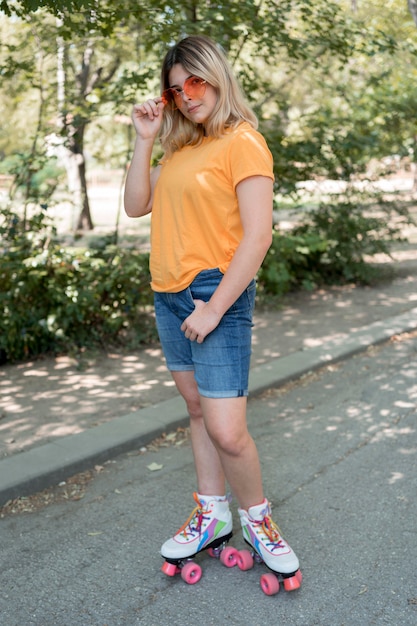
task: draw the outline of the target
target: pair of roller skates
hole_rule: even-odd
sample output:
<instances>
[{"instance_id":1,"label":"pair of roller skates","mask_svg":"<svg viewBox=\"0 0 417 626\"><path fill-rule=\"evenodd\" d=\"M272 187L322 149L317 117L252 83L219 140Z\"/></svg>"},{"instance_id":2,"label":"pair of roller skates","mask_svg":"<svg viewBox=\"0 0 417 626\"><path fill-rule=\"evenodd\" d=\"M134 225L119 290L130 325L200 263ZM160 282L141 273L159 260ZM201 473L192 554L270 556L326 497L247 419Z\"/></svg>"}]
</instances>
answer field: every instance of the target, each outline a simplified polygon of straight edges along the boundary
<instances>
[{"instance_id":1,"label":"pair of roller skates","mask_svg":"<svg viewBox=\"0 0 417 626\"><path fill-rule=\"evenodd\" d=\"M232 517L227 498L218 498L211 496L203 496L195 493L194 498L197 505L186 522L173 537L164 543L161 549L161 554L165 560L161 570L168 576L179 574L187 584L196 584L202 576L202 567L192 559L200 552L205 551L212 557L218 558L225 567L237 567L244 571L252 568L255 562L263 562L271 571L261 575L260 584L263 592L267 595L275 595L279 590L281 581L286 591L296 590L301 586L302 578L298 559L288 544L282 537L278 528L271 518L271 510L267 499L260 505L252 507L247 511L239 508L239 512L244 538L250 549L240 551L227 545L232 536Z\"/></svg>"}]
</instances>

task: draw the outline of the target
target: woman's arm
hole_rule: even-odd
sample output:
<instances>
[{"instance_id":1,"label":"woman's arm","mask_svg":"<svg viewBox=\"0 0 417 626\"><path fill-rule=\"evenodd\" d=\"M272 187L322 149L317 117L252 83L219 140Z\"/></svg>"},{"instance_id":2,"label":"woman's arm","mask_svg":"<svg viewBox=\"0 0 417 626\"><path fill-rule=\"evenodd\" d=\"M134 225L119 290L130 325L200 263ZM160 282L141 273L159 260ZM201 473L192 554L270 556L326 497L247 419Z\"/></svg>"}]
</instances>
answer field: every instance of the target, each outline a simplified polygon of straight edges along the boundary
<instances>
[{"instance_id":1,"label":"woman's arm","mask_svg":"<svg viewBox=\"0 0 417 626\"><path fill-rule=\"evenodd\" d=\"M160 166L151 171L150 165L153 146L161 125L164 105L161 98L155 98L133 108L132 119L137 134L132 160L127 175L124 196L125 211L129 217L139 217L150 212L152 208L153 194L154 188L160 172Z\"/></svg>"},{"instance_id":2,"label":"woman's arm","mask_svg":"<svg viewBox=\"0 0 417 626\"><path fill-rule=\"evenodd\" d=\"M224 276L209 302L195 301L196 308L193 312L184 322L181 328L187 337L200 343L218 324L224 314L243 292L255 276L272 242L272 225L273 183L272 179L264 176L253 176L243 180L237 185L236 189L244 235Z\"/></svg>"}]
</instances>

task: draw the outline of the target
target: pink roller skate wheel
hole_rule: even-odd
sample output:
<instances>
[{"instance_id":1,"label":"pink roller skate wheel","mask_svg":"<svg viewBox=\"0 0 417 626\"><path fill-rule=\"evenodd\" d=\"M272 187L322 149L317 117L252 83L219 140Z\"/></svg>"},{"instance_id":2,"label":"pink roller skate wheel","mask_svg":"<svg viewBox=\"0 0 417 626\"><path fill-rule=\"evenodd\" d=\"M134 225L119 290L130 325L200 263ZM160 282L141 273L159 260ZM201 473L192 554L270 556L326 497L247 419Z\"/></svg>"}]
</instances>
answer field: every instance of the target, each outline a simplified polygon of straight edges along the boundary
<instances>
[{"instance_id":1,"label":"pink roller skate wheel","mask_svg":"<svg viewBox=\"0 0 417 626\"><path fill-rule=\"evenodd\" d=\"M237 560L238 550L233 547L229 546L222 550L220 557L220 560L223 565L230 568L235 566L237 564Z\"/></svg>"},{"instance_id":2,"label":"pink roller skate wheel","mask_svg":"<svg viewBox=\"0 0 417 626\"><path fill-rule=\"evenodd\" d=\"M238 552L237 559L237 564L240 570L245 571L250 569L253 567L254 561L251 552L248 550L242 550Z\"/></svg>"},{"instance_id":3,"label":"pink roller skate wheel","mask_svg":"<svg viewBox=\"0 0 417 626\"><path fill-rule=\"evenodd\" d=\"M175 576L178 572L179 574L179 568L174 564L170 563L166 560L161 568L162 572L168 576Z\"/></svg>"},{"instance_id":4,"label":"pink roller skate wheel","mask_svg":"<svg viewBox=\"0 0 417 626\"><path fill-rule=\"evenodd\" d=\"M275 575L271 573L267 573L262 575L260 579L260 584L263 592L267 595L276 595L279 591L279 581Z\"/></svg>"},{"instance_id":5,"label":"pink roller skate wheel","mask_svg":"<svg viewBox=\"0 0 417 626\"><path fill-rule=\"evenodd\" d=\"M300 571L298 570L295 575L289 578L284 579L284 589L287 591L293 591L299 589L301 585L302 579L302 575Z\"/></svg>"},{"instance_id":6,"label":"pink roller skate wheel","mask_svg":"<svg viewBox=\"0 0 417 626\"><path fill-rule=\"evenodd\" d=\"M184 581L188 584L196 584L200 579L202 575L202 571L201 567L197 564L193 562L188 562L182 567L181 572L181 576Z\"/></svg>"}]
</instances>

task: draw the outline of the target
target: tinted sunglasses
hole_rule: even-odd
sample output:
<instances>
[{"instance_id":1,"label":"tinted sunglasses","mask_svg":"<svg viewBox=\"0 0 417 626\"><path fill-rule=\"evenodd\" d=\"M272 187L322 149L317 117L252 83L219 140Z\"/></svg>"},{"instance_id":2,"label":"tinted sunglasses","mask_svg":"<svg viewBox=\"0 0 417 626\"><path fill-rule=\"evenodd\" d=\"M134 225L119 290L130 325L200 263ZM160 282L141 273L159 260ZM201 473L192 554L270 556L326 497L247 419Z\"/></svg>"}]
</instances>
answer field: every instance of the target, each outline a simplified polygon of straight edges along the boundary
<instances>
[{"instance_id":1,"label":"tinted sunglasses","mask_svg":"<svg viewBox=\"0 0 417 626\"><path fill-rule=\"evenodd\" d=\"M196 98L198 99L204 96L206 89L207 81L195 76L191 76L185 80L183 88L176 87L165 89L162 93L161 97L164 104L175 103L176 107L180 107L182 103L183 93L190 98Z\"/></svg>"}]
</instances>

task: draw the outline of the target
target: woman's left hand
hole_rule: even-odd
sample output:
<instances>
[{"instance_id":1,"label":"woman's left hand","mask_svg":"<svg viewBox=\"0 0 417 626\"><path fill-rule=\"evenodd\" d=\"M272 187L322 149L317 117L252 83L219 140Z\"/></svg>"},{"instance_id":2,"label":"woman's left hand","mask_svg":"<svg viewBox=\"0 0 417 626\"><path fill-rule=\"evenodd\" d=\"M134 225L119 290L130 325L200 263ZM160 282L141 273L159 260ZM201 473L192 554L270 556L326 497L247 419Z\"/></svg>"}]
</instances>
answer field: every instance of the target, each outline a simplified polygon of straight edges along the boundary
<instances>
[{"instance_id":1,"label":"woman's left hand","mask_svg":"<svg viewBox=\"0 0 417 626\"><path fill-rule=\"evenodd\" d=\"M195 308L193 312L185 319L181 326L181 329L187 338L198 343L202 343L208 334L214 330L218 325L221 318L210 306L210 304L200 300L194 300Z\"/></svg>"}]
</instances>

